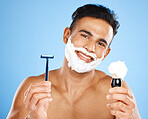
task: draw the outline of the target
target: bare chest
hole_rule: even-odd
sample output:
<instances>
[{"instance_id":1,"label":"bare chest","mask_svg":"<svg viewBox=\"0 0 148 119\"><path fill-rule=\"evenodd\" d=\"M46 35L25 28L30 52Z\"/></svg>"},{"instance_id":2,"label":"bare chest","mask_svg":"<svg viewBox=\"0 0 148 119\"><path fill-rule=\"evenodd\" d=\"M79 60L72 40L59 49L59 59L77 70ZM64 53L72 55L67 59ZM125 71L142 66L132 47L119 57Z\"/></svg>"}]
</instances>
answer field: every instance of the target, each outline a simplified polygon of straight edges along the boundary
<instances>
[{"instance_id":1,"label":"bare chest","mask_svg":"<svg viewBox=\"0 0 148 119\"><path fill-rule=\"evenodd\" d=\"M107 105L106 94L103 92L99 92L90 90L88 91L87 91L82 94L77 98L73 97L73 98L69 96L66 97L58 92L54 91L52 94L53 100L49 105L48 112L48 119L113 119L113 117L110 113L110 110L107 108L106 103Z\"/></svg>"}]
</instances>

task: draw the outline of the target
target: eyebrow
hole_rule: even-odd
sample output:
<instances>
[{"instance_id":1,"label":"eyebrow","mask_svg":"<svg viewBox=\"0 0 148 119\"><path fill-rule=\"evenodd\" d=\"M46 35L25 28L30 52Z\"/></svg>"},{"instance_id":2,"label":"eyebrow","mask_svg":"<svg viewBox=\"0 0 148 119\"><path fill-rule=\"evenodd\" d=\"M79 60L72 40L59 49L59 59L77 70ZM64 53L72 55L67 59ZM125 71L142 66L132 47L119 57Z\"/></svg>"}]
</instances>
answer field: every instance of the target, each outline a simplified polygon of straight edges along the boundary
<instances>
[{"instance_id":1,"label":"eyebrow","mask_svg":"<svg viewBox=\"0 0 148 119\"><path fill-rule=\"evenodd\" d=\"M99 41L101 41L105 43L107 45L108 45L107 41L103 39L99 39Z\"/></svg>"},{"instance_id":2,"label":"eyebrow","mask_svg":"<svg viewBox=\"0 0 148 119\"><path fill-rule=\"evenodd\" d=\"M92 36L93 36L92 33L84 29L83 29L78 32L84 32L89 35Z\"/></svg>"},{"instance_id":3,"label":"eyebrow","mask_svg":"<svg viewBox=\"0 0 148 119\"><path fill-rule=\"evenodd\" d=\"M94 35L90 32L84 29L83 29L78 32L84 32L89 35L92 36ZM103 42L107 45L108 45L107 41L105 39L101 38L99 39L98 40L98 41L102 41Z\"/></svg>"}]
</instances>

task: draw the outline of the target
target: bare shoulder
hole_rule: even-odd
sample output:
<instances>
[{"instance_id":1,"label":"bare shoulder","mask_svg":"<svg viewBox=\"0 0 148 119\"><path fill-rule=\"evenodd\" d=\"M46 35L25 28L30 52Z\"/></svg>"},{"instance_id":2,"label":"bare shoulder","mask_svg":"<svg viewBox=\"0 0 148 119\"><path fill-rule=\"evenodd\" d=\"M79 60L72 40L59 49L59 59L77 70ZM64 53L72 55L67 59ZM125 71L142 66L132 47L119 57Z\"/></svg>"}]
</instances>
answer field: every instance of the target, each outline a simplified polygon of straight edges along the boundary
<instances>
[{"instance_id":1,"label":"bare shoulder","mask_svg":"<svg viewBox=\"0 0 148 119\"><path fill-rule=\"evenodd\" d=\"M107 87L109 83L110 85L112 77L108 75L104 72L103 71L95 70L95 76L98 80L98 84L101 83L102 84L106 84Z\"/></svg>"},{"instance_id":2,"label":"bare shoulder","mask_svg":"<svg viewBox=\"0 0 148 119\"><path fill-rule=\"evenodd\" d=\"M95 70L95 77L97 80L98 81L97 84L98 89L104 92L104 93L108 93L108 91L111 87L111 81L112 77L108 75L104 72L97 70Z\"/></svg>"}]
</instances>

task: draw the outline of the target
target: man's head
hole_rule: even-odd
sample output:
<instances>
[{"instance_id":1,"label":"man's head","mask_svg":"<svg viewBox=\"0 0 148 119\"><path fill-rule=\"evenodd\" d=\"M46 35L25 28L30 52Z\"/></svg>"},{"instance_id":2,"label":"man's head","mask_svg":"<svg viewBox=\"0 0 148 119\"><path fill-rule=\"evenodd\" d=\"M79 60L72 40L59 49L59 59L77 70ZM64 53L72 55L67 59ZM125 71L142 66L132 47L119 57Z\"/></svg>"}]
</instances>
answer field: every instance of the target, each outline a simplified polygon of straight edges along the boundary
<instances>
[{"instance_id":1,"label":"man's head","mask_svg":"<svg viewBox=\"0 0 148 119\"><path fill-rule=\"evenodd\" d=\"M117 28L118 29L120 25L118 21L117 22L116 17L113 11L112 11L108 8L105 7L101 5L93 4L88 4L86 5L85 5L81 7L80 7L74 12L72 16L72 20L73 20L70 26L71 31L73 31L73 30L75 27L76 22L84 17L92 17L101 19L105 21L111 25L113 29L113 33L115 36L117 32Z\"/></svg>"},{"instance_id":2,"label":"man's head","mask_svg":"<svg viewBox=\"0 0 148 119\"><path fill-rule=\"evenodd\" d=\"M119 25L117 21L115 19L113 12L112 12L108 9L102 6L96 5L86 5L82 7L81 7L76 10L72 16L73 17L73 21L70 27L71 28L65 28L63 38L64 43L68 45L66 45L65 55L68 62L69 67L78 72L87 72L93 69L108 55L110 51L110 47L109 46L113 38L117 31L117 29Z\"/></svg>"}]
</instances>

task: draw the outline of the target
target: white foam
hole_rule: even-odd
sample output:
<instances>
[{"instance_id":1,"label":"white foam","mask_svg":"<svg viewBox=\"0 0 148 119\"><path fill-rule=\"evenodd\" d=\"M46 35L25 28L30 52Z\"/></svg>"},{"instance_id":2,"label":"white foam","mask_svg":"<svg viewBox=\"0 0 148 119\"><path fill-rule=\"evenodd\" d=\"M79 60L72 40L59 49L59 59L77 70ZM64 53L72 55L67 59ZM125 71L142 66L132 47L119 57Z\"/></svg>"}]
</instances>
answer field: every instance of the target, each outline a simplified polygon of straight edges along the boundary
<instances>
[{"instance_id":1,"label":"white foam","mask_svg":"<svg viewBox=\"0 0 148 119\"><path fill-rule=\"evenodd\" d=\"M128 70L124 62L120 61L116 61L118 62L114 62L109 65L108 70L111 74L113 78L120 78L124 79L124 78L126 75Z\"/></svg>"},{"instance_id":2,"label":"white foam","mask_svg":"<svg viewBox=\"0 0 148 119\"><path fill-rule=\"evenodd\" d=\"M75 72L81 73L88 72L94 69L99 65L102 60L104 56L103 54L102 57L98 59L97 60L97 56L93 53L88 52L85 48L79 47L74 47L73 43L71 43L71 36L68 40L68 43L66 45L65 52L65 56L68 62L68 67L71 67L71 69L77 71ZM82 60L76 55L75 50L80 51L86 54L87 55L88 55L94 58L94 61L90 62L91 63L86 63L86 62Z\"/></svg>"}]
</instances>

